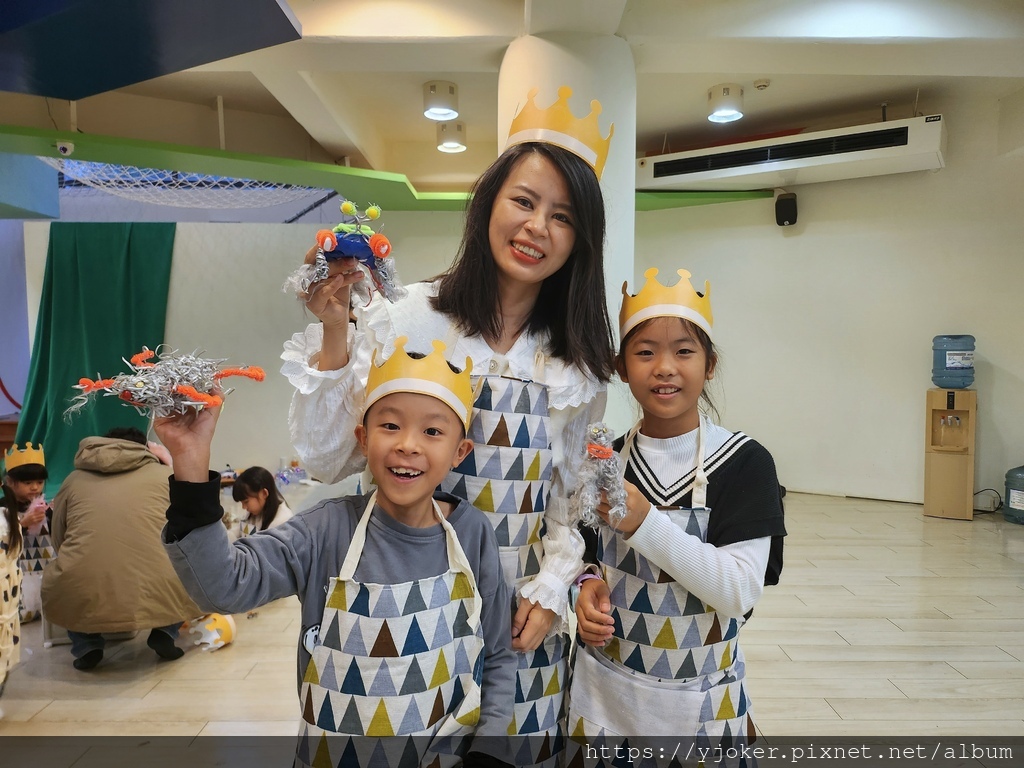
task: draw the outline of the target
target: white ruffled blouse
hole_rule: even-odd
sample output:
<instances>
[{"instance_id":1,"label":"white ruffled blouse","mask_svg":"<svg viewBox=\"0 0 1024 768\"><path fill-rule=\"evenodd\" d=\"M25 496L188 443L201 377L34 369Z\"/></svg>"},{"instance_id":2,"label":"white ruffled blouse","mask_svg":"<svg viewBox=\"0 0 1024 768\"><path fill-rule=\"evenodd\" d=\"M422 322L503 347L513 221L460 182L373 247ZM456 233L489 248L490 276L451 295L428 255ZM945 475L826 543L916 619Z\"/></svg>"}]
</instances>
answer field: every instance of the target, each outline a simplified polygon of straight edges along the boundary
<instances>
[{"instance_id":1,"label":"white ruffled blouse","mask_svg":"<svg viewBox=\"0 0 1024 768\"><path fill-rule=\"evenodd\" d=\"M553 466L549 503L545 515L544 559L537 577L520 587L519 595L554 611L563 620L552 629L564 631L569 586L582 569L583 542L569 514L568 496L573 490L588 425L603 418L606 401L606 386L575 367L545 355L547 335L523 333L505 355L494 352L482 337L461 335L447 316L433 309L428 301L436 292L436 283L419 283L408 286L409 296L393 305L376 295L368 306L356 309L358 328L349 325L349 364L340 370L320 371L315 367L323 336L322 326L315 322L284 344L282 372L295 388L288 416L292 442L311 474L326 483L334 482L363 470L366 464L354 436L354 427L361 422L365 387L373 348L381 349L385 360L392 353L396 337L407 336L406 350L430 353L433 339L447 342L447 358L460 368L469 357L475 374L502 375L544 383L548 390Z\"/></svg>"}]
</instances>

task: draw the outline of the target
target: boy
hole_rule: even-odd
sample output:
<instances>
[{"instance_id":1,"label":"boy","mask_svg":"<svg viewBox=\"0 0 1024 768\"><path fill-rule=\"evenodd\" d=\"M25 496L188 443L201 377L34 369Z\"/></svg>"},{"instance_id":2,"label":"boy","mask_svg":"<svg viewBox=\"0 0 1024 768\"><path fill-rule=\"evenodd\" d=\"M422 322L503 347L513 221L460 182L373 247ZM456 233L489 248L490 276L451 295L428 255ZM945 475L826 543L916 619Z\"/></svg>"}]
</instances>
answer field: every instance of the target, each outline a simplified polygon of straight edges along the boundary
<instances>
[{"instance_id":1,"label":"boy","mask_svg":"<svg viewBox=\"0 0 1024 768\"><path fill-rule=\"evenodd\" d=\"M29 441L22 450L17 444L4 453L5 473L3 480L3 505L17 512L22 530L23 544L19 561L23 576L19 611L21 624L27 623L39 618L41 614L41 590L43 569L54 557L46 514L48 506L43 495L44 486L48 476L42 443L37 448Z\"/></svg>"},{"instance_id":2,"label":"boy","mask_svg":"<svg viewBox=\"0 0 1024 768\"><path fill-rule=\"evenodd\" d=\"M372 363L367 383L363 422L355 431L378 488L373 495L326 500L283 525L230 544L220 520L219 476L209 470L211 444L219 407L157 420L154 428L175 461L164 542L177 572L200 608L223 613L243 612L288 595L299 595L302 611L298 666L301 724L298 763L360 764L383 759L415 759L427 764L436 753L446 763L467 751L466 765L488 763L505 745L502 738L469 740L475 735L504 737L512 712L516 660L510 648L510 593L502 576L495 534L483 514L466 502L436 490L440 481L473 450L466 436L473 398L469 359L465 370L457 373L445 360L441 341L426 357L406 354L401 337L391 357L381 366ZM420 738L381 740L375 737L395 735Z\"/></svg>"}]
</instances>

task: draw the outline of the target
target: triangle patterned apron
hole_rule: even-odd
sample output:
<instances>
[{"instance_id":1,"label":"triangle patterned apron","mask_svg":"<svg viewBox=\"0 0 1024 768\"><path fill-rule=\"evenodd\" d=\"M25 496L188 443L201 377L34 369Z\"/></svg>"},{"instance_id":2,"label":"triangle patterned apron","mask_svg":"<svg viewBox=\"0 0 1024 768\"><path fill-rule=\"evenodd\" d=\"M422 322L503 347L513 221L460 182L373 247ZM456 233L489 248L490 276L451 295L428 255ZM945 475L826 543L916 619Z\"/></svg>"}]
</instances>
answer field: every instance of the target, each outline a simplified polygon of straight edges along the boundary
<instances>
[{"instance_id":1,"label":"triangle patterned apron","mask_svg":"<svg viewBox=\"0 0 1024 768\"><path fill-rule=\"evenodd\" d=\"M543 555L544 516L553 472L547 387L539 382L543 376L545 361L542 351L535 356L533 382L502 376L477 377L473 417L468 436L475 444L473 452L442 482L442 489L464 499L485 512L496 532L503 572L514 592L538 573ZM564 744L564 692L567 682L569 638L564 633L548 636L536 650L517 654L518 663L513 721L509 724L509 735L529 737L515 740L516 765L555 764Z\"/></svg>"},{"instance_id":2,"label":"triangle patterned apron","mask_svg":"<svg viewBox=\"0 0 1024 768\"><path fill-rule=\"evenodd\" d=\"M295 764L325 768L340 765L416 765L445 766L458 764L479 719L484 658L480 595L468 560L453 529L434 501L434 510L446 534L448 570L438 576L397 584L359 583L353 576L364 547L367 527L376 499L373 493L354 532L341 572L326 588L328 592L317 644L313 648L300 693L303 716Z\"/></svg>"}]
</instances>

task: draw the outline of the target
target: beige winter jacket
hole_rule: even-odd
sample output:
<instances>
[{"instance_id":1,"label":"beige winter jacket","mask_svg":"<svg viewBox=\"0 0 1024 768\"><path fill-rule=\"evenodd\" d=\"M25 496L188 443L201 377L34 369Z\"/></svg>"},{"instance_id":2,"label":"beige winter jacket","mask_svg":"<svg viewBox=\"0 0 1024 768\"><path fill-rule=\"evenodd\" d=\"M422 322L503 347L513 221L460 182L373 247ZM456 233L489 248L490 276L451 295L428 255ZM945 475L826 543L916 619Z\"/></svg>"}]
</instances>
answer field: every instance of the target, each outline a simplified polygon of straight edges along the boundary
<instances>
[{"instance_id":1,"label":"beige winter jacket","mask_svg":"<svg viewBox=\"0 0 1024 768\"><path fill-rule=\"evenodd\" d=\"M74 460L75 470L64 480L53 502L52 539L58 555L44 570L42 593L43 608L46 619L64 628L85 633L110 633L153 628L191 619L201 614L179 581L162 546L160 537L168 504L168 476L172 473L143 445L127 440L92 437L82 440Z\"/></svg>"}]
</instances>

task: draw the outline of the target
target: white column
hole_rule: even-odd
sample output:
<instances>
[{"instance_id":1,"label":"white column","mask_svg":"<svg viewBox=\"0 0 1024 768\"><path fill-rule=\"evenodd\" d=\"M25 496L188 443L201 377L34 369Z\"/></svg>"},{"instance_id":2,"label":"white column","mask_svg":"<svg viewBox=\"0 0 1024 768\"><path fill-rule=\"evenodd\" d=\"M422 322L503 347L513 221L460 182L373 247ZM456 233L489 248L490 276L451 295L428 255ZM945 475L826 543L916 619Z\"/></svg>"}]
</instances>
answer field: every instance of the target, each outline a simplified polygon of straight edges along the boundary
<instances>
[{"instance_id":1,"label":"white column","mask_svg":"<svg viewBox=\"0 0 1024 768\"><path fill-rule=\"evenodd\" d=\"M523 104L529 91L538 87L536 102L541 108L556 101L558 88L567 84L573 91L569 106L578 118L589 114L591 100L597 99L602 106L599 122L602 135L607 135L609 126L614 123L614 134L601 180L606 212L605 274L607 302L613 330L617 331L622 283L628 281L631 291L637 290L634 278L636 104L636 73L631 51L625 40L615 36L590 36L575 34L552 34L543 36L526 36L516 39L507 49L500 68L498 91L498 147L504 148L512 120ZM617 386L610 394L607 421L620 434L636 419L628 392Z\"/></svg>"}]
</instances>

